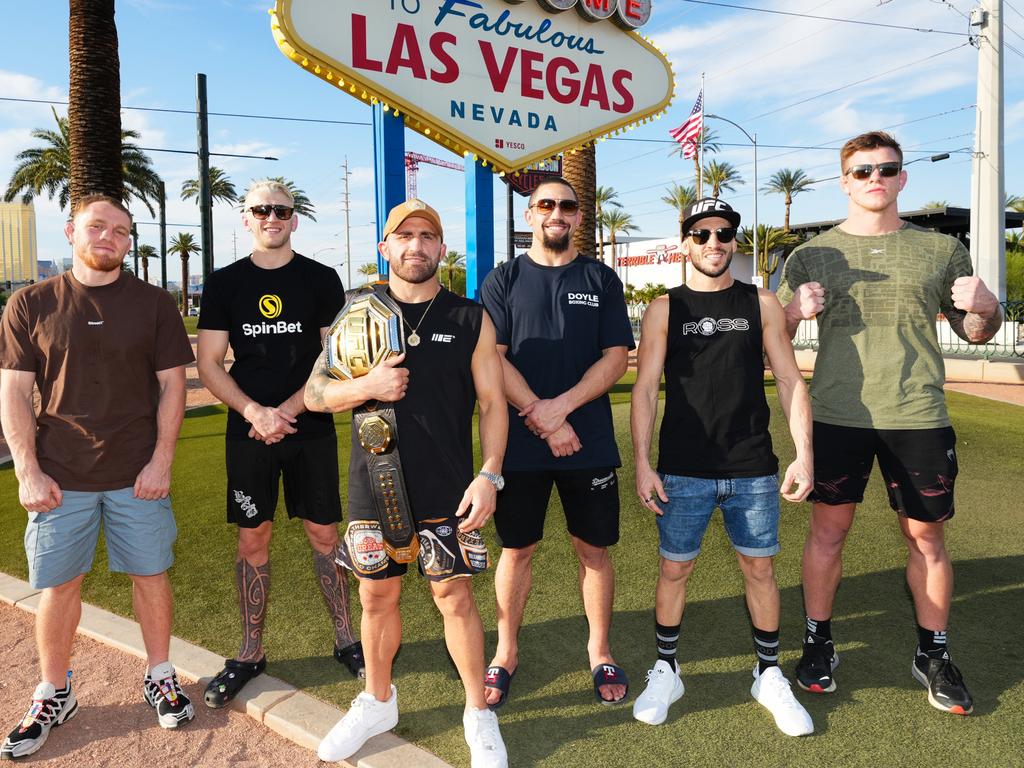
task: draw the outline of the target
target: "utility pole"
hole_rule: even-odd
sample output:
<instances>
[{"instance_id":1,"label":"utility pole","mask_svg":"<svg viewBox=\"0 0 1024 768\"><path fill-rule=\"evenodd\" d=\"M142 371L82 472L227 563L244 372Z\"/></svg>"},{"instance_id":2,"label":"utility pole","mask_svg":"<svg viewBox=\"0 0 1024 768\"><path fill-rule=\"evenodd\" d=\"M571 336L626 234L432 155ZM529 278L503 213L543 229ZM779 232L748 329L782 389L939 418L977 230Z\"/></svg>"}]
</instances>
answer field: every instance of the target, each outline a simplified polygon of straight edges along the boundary
<instances>
[{"instance_id":1,"label":"utility pole","mask_svg":"<svg viewBox=\"0 0 1024 768\"><path fill-rule=\"evenodd\" d=\"M162 179L158 184L159 196L159 219L161 274L161 287L167 291L167 250L166 227L166 190L164 181Z\"/></svg>"},{"instance_id":2,"label":"utility pole","mask_svg":"<svg viewBox=\"0 0 1024 768\"><path fill-rule=\"evenodd\" d=\"M214 269L212 199L210 185L209 147L206 75L202 73L196 73L196 97L199 201L201 224L202 270L203 281ZM187 275L183 277L187 280Z\"/></svg>"},{"instance_id":3,"label":"utility pole","mask_svg":"<svg viewBox=\"0 0 1024 768\"><path fill-rule=\"evenodd\" d=\"M344 172L343 176L344 186L345 237L346 266L347 270L347 281L345 288L349 291L352 287L352 263L350 241L350 206L349 183L350 173L346 154L343 165Z\"/></svg>"},{"instance_id":4,"label":"utility pole","mask_svg":"<svg viewBox=\"0 0 1024 768\"><path fill-rule=\"evenodd\" d=\"M233 229L232 237L232 241L233 261L237 261L237 231Z\"/></svg>"},{"instance_id":5,"label":"utility pole","mask_svg":"<svg viewBox=\"0 0 1024 768\"><path fill-rule=\"evenodd\" d=\"M981 5L970 12L971 27L977 31L978 68L975 146L973 156L971 195L970 249L974 272L1001 301L1006 301L1005 244L1005 197L1003 136L1004 132L1003 100L1004 90L1003 65L1003 0L981 0Z\"/></svg>"}]
</instances>

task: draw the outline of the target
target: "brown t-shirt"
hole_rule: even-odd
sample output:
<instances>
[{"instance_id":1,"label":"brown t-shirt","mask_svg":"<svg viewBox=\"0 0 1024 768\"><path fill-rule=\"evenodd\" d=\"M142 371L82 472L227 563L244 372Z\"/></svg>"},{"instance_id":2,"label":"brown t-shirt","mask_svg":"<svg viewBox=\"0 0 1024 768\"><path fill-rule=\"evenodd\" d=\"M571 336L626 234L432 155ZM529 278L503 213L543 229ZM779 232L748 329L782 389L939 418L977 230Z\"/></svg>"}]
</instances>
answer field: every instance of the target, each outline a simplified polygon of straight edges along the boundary
<instances>
[{"instance_id":1,"label":"brown t-shirt","mask_svg":"<svg viewBox=\"0 0 1024 768\"><path fill-rule=\"evenodd\" d=\"M123 272L113 284L91 287L79 283L70 271L15 292L5 308L0 326L0 368L35 372L42 405L37 418L36 449L41 468L65 490L98 491L130 487L152 455L156 443L159 388L156 372L191 363L195 359L181 318L169 293Z\"/></svg>"}]
</instances>

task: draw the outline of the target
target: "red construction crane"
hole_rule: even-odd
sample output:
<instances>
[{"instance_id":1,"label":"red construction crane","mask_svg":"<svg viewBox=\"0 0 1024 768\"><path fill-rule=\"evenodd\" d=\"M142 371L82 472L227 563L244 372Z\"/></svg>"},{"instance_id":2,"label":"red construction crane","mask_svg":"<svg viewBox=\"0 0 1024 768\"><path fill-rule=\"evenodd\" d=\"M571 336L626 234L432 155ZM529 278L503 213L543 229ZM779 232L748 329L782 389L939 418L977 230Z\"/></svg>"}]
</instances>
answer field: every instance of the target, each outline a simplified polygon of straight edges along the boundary
<instances>
[{"instance_id":1,"label":"red construction crane","mask_svg":"<svg viewBox=\"0 0 1024 768\"><path fill-rule=\"evenodd\" d=\"M408 198L412 198L417 197L417 174L420 162L464 172L463 165L424 155L412 152L405 152L405 166L407 170L407 194Z\"/></svg>"}]
</instances>

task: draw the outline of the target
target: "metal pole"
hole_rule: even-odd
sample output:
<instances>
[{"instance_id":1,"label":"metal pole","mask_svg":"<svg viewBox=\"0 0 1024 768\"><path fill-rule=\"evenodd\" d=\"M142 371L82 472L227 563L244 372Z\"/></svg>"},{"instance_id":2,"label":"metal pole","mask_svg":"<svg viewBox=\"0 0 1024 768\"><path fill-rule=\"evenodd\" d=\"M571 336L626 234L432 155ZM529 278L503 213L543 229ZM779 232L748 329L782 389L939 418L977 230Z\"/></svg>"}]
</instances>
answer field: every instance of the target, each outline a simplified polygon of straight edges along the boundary
<instances>
[{"instance_id":1,"label":"metal pole","mask_svg":"<svg viewBox=\"0 0 1024 768\"><path fill-rule=\"evenodd\" d=\"M133 242L134 274L138 278L139 259L138 246L138 232L137 227L133 222L131 232Z\"/></svg>"},{"instance_id":2,"label":"metal pole","mask_svg":"<svg viewBox=\"0 0 1024 768\"><path fill-rule=\"evenodd\" d=\"M167 288L167 250L166 227L166 192L165 183L161 180L159 183L159 226L161 269L161 286L165 291Z\"/></svg>"},{"instance_id":3,"label":"metal pole","mask_svg":"<svg viewBox=\"0 0 1024 768\"><path fill-rule=\"evenodd\" d=\"M753 212L753 248L754 268L757 269L759 252L758 251L758 203L757 199L758 191L757 160L757 134L755 133L752 138L753 147L754 171L754 189ZM768 288L770 286L766 285L762 287ZM766 275L766 282L769 280Z\"/></svg>"},{"instance_id":4,"label":"metal pole","mask_svg":"<svg viewBox=\"0 0 1024 768\"><path fill-rule=\"evenodd\" d=\"M349 180L350 173L347 160L347 156L344 157L344 178L345 212L345 231L347 278L346 289L352 289L352 266L350 239L350 211Z\"/></svg>"},{"instance_id":5,"label":"metal pole","mask_svg":"<svg viewBox=\"0 0 1024 768\"><path fill-rule=\"evenodd\" d=\"M196 93L199 201L201 220L202 267L204 280L214 268L212 218L212 199L210 187L209 145L206 76L202 73L196 73ZM183 280L187 281L188 275L183 275Z\"/></svg>"},{"instance_id":6,"label":"metal pole","mask_svg":"<svg viewBox=\"0 0 1024 768\"><path fill-rule=\"evenodd\" d=\"M506 261L510 261L514 256L514 229L515 225L514 218L514 192L511 184L506 184L507 210L507 250Z\"/></svg>"}]
</instances>

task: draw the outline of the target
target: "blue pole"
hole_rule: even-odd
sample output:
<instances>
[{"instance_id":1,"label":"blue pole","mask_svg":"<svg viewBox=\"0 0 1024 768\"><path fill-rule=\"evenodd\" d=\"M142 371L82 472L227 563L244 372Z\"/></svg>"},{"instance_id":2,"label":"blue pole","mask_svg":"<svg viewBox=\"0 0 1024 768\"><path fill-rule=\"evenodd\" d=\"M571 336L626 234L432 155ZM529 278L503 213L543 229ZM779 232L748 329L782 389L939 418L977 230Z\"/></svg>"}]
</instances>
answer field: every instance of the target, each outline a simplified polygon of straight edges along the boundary
<instances>
[{"instance_id":1,"label":"blue pole","mask_svg":"<svg viewBox=\"0 0 1024 768\"><path fill-rule=\"evenodd\" d=\"M468 156L465 162L466 246L467 250L466 259L467 268L466 293L468 298L477 299L482 282L494 265L494 238L493 223L494 217L493 172Z\"/></svg>"},{"instance_id":2,"label":"blue pole","mask_svg":"<svg viewBox=\"0 0 1024 768\"><path fill-rule=\"evenodd\" d=\"M377 242L382 240L382 232L389 210L406 199L404 155L404 120L400 117L395 117L393 112L385 113L380 103L372 105L372 116L374 143L376 223ZM387 277L388 271L387 264L378 252L377 257L378 271L382 280Z\"/></svg>"}]
</instances>

